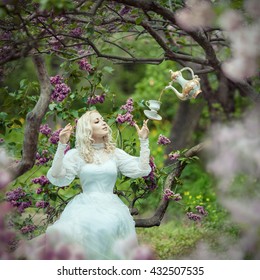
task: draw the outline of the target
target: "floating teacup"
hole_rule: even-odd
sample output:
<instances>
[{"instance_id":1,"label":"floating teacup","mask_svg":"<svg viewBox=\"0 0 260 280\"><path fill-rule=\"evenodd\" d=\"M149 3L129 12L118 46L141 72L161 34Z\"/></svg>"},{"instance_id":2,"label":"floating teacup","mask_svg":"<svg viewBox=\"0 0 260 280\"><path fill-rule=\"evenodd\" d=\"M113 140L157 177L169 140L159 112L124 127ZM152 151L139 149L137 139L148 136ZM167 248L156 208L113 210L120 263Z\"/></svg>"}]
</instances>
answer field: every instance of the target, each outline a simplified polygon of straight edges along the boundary
<instances>
[{"instance_id":1,"label":"floating teacup","mask_svg":"<svg viewBox=\"0 0 260 280\"><path fill-rule=\"evenodd\" d=\"M161 102L157 100L149 100L145 102L146 105L149 109L157 112L160 108L161 104Z\"/></svg>"},{"instance_id":2,"label":"floating teacup","mask_svg":"<svg viewBox=\"0 0 260 280\"><path fill-rule=\"evenodd\" d=\"M161 102L157 100L150 100L145 102L146 106L151 110L144 110L144 113L149 119L154 120L160 120L163 118L156 112L160 109L161 103Z\"/></svg>"}]
</instances>

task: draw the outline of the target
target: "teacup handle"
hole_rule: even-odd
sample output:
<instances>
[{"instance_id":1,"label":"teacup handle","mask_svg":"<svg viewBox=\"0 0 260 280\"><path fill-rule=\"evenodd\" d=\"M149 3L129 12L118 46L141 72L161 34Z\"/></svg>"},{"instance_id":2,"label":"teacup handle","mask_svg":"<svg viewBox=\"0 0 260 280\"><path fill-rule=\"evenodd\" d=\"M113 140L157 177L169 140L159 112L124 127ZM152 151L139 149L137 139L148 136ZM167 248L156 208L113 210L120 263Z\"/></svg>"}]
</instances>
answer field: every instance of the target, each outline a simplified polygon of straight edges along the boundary
<instances>
[{"instance_id":1,"label":"teacup handle","mask_svg":"<svg viewBox=\"0 0 260 280\"><path fill-rule=\"evenodd\" d=\"M149 101L146 101L145 104L148 108L150 105Z\"/></svg>"}]
</instances>

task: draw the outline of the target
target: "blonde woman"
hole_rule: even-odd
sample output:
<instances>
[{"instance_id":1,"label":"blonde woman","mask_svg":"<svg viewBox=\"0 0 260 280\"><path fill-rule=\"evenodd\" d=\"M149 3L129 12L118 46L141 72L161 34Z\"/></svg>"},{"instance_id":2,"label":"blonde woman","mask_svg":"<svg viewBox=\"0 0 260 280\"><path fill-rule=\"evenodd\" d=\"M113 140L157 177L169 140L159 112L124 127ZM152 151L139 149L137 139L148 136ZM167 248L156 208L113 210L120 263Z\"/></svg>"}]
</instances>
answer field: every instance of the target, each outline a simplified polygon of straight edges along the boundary
<instances>
[{"instance_id":1,"label":"blonde woman","mask_svg":"<svg viewBox=\"0 0 260 280\"><path fill-rule=\"evenodd\" d=\"M70 184L76 176L80 178L83 192L75 197L65 208L59 219L53 225L49 226L46 232L47 236L57 232L64 240L70 241L80 246L84 250L86 259L111 259L126 258L127 256L115 249L117 245L131 240L132 244L137 243L134 221L127 207L113 191L117 176L119 172L129 177L134 178L146 176L150 173L149 157L150 153L148 139L149 131L146 119L141 129L135 124L140 141L140 157L135 157L130 155L120 149L116 148L112 141L111 130L98 111L88 111L78 120L76 130L76 148L69 150L64 156L64 150L72 132L72 127L69 123L60 133L58 147L51 167L47 174L48 178L53 185L60 186L66 186Z\"/></svg>"}]
</instances>

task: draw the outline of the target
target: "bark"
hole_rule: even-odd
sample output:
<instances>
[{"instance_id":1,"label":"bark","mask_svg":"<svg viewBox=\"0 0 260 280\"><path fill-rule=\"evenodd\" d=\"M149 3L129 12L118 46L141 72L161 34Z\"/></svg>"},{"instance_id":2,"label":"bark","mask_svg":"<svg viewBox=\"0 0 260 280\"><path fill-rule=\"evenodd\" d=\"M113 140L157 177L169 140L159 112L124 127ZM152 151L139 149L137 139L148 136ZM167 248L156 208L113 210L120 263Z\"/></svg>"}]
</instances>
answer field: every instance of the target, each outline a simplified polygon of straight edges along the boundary
<instances>
[{"instance_id":1,"label":"bark","mask_svg":"<svg viewBox=\"0 0 260 280\"><path fill-rule=\"evenodd\" d=\"M10 167L9 171L12 175L12 181L32 168L34 165L37 149L39 130L43 118L48 109L48 106L50 102L51 90L51 86L50 81L43 58L38 55L33 55L33 61L37 72L40 85L40 95L38 101L32 111L27 114L24 135L23 147L22 152L22 158L20 162L15 166Z\"/></svg>"}]
</instances>

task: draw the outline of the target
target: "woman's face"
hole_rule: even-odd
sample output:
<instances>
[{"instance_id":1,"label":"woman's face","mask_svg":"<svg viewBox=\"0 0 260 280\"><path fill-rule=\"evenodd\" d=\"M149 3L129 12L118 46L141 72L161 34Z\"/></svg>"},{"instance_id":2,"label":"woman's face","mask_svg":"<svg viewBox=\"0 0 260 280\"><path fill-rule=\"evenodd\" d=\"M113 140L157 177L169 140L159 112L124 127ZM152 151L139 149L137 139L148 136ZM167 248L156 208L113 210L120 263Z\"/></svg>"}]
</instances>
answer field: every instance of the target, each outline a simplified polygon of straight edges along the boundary
<instances>
[{"instance_id":1,"label":"woman's face","mask_svg":"<svg viewBox=\"0 0 260 280\"><path fill-rule=\"evenodd\" d=\"M92 128L92 138L97 142L103 141L103 137L108 135L109 130L108 126L101 115L97 112L93 112L90 116L90 121Z\"/></svg>"}]
</instances>

